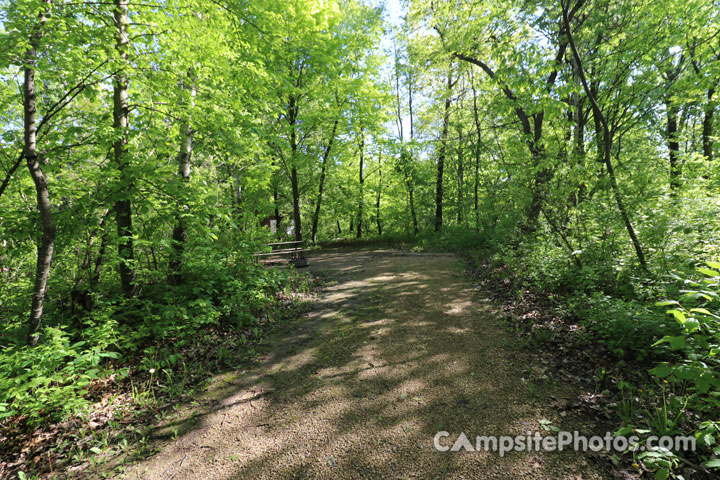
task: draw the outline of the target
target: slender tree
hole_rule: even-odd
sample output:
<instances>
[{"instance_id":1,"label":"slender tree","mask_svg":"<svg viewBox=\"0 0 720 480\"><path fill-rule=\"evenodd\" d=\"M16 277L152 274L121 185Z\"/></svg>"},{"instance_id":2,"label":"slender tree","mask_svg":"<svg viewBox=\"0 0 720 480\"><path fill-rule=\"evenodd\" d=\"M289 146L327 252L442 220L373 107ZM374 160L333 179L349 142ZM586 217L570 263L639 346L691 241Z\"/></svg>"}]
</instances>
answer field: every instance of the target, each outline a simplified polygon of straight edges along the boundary
<instances>
[{"instance_id":1,"label":"slender tree","mask_svg":"<svg viewBox=\"0 0 720 480\"><path fill-rule=\"evenodd\" d=\"M194 131L192 124L192 115L191 111L194 106L194 99L196 95L196 79L193 73L189 72L188 76L180 86L180 93L183 94L183 90L188 90L190 98L187 107L186 119L181 127L181 144L177 159L178 165L177 176L184 185L190 181ZM181 272L183 255L187 238L187 229L185 215L189 208L187 204L179 205L179 210L176 216L176 223L172 233L173 245L173 250L170 262L171 282L177 284L182 280Z\"/></svg>"},{"instance_id":2,"label":"slender tree","mask_svg":"<svg viewBox=\"0 0 720 480\"><path fill-rule=\"evenodd\" d=\"M587 80L580 55L574 41L574 37L570 24L569 6L565 0L562 0L562 14L571 51L576 63L579 77L586 95L590 102L594 115L601 126L602 140L603 144L602 153L602 160L607 170L613 193L619 213L628 233L642 269L647 270L647 264L642 246L638 238L629 216L622 194L619 187L612 162L613 133L610 128L608 121L603 113ZM582 4L582 0L577 3Z\"/></svg>"},{"instance_id":3,"label":"slender tree","mask_svg":"<svg viewBox=\"0 0 720 480\"><path fill-rule=\"evenodd\" d=\"M134 183L128 154L129 116L128 93L128 80L126 72L122 69L113 76L113 124L115 139L113 143L114 163L120 174L118 198L115 203L115 207L118 241L119 269L122 291L127 298L135 295L136 285L136 269L134 263L134 235L132 213L132 192L134 188ZM122 66L127 65L128 59L129 38L128 29L129 21L127 0L114 0L114 16L117 57Z\"/></svg>"},{"instance_id":4,"label":"slender tree","mask_svg":"<svg viewBox=\"0 0 720 480\"><path fill-rule=\"evenodd\" d=\"M434 230L437 232L441 230L443 225L443 190L444 170L449 128L450 112L452 89L454 85L452 74L452 63L450 66L447 75L447 85L445 93L441 135L437 162L436 193L435 198L435 213Z\"/></svg>"},{"instance_id":5,"label":"slender tree","mask_svg":"<svg viewBox=\"0 0 720 480\"><path fill-rule=\"evenodd\" d=\"M42 226L42 234L40 244L38 248L36 268L27 338L27 343L33 346L37 343L47 285L53 255L56 229L49 197L49 190L47 180L41 169L41 163L37 146L37 124L36 120L37 106L36 81L35 74L38 50L48 18L51 0L44 0L44 4L37 23L33 30L25 56L23 93L24 97L23 107L24 115L24 156L36 189L37 204Z\"/></svg>"}]
</instances>

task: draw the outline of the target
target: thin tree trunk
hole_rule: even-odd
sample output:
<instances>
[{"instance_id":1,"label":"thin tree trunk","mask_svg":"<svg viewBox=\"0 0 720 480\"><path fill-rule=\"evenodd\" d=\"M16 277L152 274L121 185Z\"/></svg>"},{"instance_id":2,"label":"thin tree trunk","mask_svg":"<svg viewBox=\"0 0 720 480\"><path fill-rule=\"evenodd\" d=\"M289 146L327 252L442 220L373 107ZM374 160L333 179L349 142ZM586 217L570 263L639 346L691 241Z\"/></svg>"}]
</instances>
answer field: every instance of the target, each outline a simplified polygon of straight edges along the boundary
<instances>
[{"instance_id":1,"label":"thin tree trunk","mask_svg":"<svg viewBox=\"0 0 720 480\"><path fill-rule=\"evenodd\" d=\"M547 186L554 176L554 169L547 167L539 167L545 164L546 154L543 144L543 134L544 109L529 115L524 108L518 104L518 98L510 87L505 84L499 84L505 96L515 104L514 110L522 126L522 131L526 138L526 144L530 152L533 163L538 168L535 175L531 202L525 223L520 228L527 234L531 234L537 230L539 216L546 194ZM559 31L560 42L555 58L554 67L546 79L546 88L549 93L556 82L559 70L564 61L567 43L564 39L563 28ZM470 63L479 67L493 80L497 80L495 72L486 64L478 59L456 52L454 57ZM580 0L573 12L583 4L585 0Z\"/></svg>"},{"instance_id":2,"label":"thin tree trunk","mask_svg":"<svg viewBox=\"0 0 720 480\"><path fill-rule=\"evenodd\" d=\"M364 134L361 130L360 150L359 169L359 183L360 189L358 202L358 221L357 225L356 238L362 238L363 218L364 190L364 178L363 174L364 162L364 151L365 141Z\"/></svg>"},{"instance_id":3,"label":"thin tree trunk","mask_svg":"<svg viewBox=\"0 0 720 480\"><path fill-rule=\"evenodd\" d=\"M573 111L571 120L574 124L573 141L573 147L572 152L576 164L580 166L584 164L586 155L585 142L585 128L587 119L583 111L582 103L579 93L575 92L572 96ZM587 189L587 183L581 179L576 192L573 196L575 205L585 200ZM579 82L579 77L574 58L572 58L571 63L574 81Z\"/></svg>"},{"instance_id":4,"label":"thin tree trunk","mask_svg":"<svg viewBox=\"0 0 720 480\"><path fill-rule=\"evenodd\" d=\"M457 159L457 171L458 193L458 204L457 223L462 224L464 220L463 214L464 204L463 189L464 191L464 175L463 152L463 135L462 128L458 126L458 136Z\"/></svg>"},{"instance_id":5,"label":"thin tree trunk","mask_svg":"<svg viewBox=\"0 0 720 480\"><path fill-rule=\"evenodd\" d=\"M95 262L93 273L90 282L90 290L93 290L98 283L100 279L101 271L105 253L107 247L108 239L108 231L104 230L101 237L101 241L97 256ZM105 221L103 218L103 223Z\"/></svg>"},{"instance_id":6,"label":"thin tree trunk","mask_svg":"<svg viewBox=\"0 0 720 480\"><path fill-rule=\"evenodd\" d=\"M482 133L481 125L477 103L477 95L474 83L474 77L472 68L470 69L471 79L471 87L473 95L473 115L477 138L474 151L475 155L474 176L474 209L476 230L479 230L480 223L479 220L480 216L479 209L479 181L480 159L481 155Z\"/></svg>"},{"instance_id":7,"label":"thin tree trunk","mask_svg":"<svg viewBox=\"0 0 720 480\"><path fill-rule=\"evenodd\" d=\"M569 23L567 11L564 2L562 6L563 14L563 19L568 37L568 41L573 55L577 64L579 76L583 87L592 107L594 115L600 123L602 127L603 139L603 160L607 169L617 206L622 220L630 237L640 264L644 271L648 270L643 250L629 217L617 181L612 163L611 157L613 138L607 120L599 106L588 84L579 54L574 42L572 31Z\"/></svg>"},{"instance_id":8,"label":"thin tree trunk","mask_svg":"<svg viewBox=\"0 0 720 480\"><path fill-rule=\"evenodd\" d=\"M298 178L297 169L293 164L291 171L291 183L293 199L293 208L294 230L294 236L296 241L302 241L302 228L301 221L300 200Z\"/></svg>"},{"instance_id":9,"label":"thin tree trunk","mask_svg":"<svg viewBox=\"0 0 720 480\"><path fill-rule=\"evenodd\" d=\"M419 233L419 227L415 208L414 195L414 189L409 189L409 201L413 226L413 230L415 236Z\"/></svg>"},{"instance_id":10,"label":"thin tree trunk","mask_svg":"<svg viewBox=\"0 0 720 480\"><path fill-rule=\"evenodd\" d=\"M92 309L92 301L90 293L97 282L95 271L97 272L97 278L99 281L100 268L107 238L107 233L105 227L108 218L110 214L110 210L106 209L98 226L90 233L85 254L80 265L76 281L70 293L71 301L70 311L78 318L82 316L84 312ZM88 274L92 261L93 247L97 236L102 230L100 250L96 262L96 269L88 278ZM84 288L83 283L87 277L88 285Z\"/></svg>"},{"instance_id":11,"label":"thin tree trunk","mask_svg":"<svg viewBox=\"0 0 720 480\"><path fill-rule=\"evenodd\" d=\"M125 296L130 297L135 295L136 272L134 262L133 228L131 194L134 187L131 175L128 171L129 164L127 151L129 120L128 95L128 85L126 75L121 71L114 75L113 90L114 105L113 112L113 126L115 131L116 139L113 144L115 166L120 171L120 192L121 198L115 202L115 207L118 239L119 269L122 289ZM114 0L114 17L116 28L116 50L121 62L125 63L128 58L128 49L129 39L127 29L129 22L127 0Z\"/></svg>"},{"instance_id":12,"label":"thin tree trunk","mask_svg":"<svg viewBox=\"0 0 720 480\"><path fill-rule=\"evenodd\" d=\"M273 194L274 212L276 223L276 233L278 236L281 230L280 227L280 221L279 202L278 187L276 183L273 188Z\"/></svg>"},{"instance_id":13,"label":"thin tree trunk","mask_svg":"<svg viewBox=\"0 0 720 480\"><path fill-rule=\"evenodd\" d=\"M400 162L408 195L408 203L413 225L413 232L416 236L419 231L414 199L414 181L412 173L412 156L405 144L400 95L400 82L399 84L400 73L398 69L399 61L399 56L396 48L395 51L395 82L397 109L396 111L397 119L398 137L401 147ZM409 67L406 71L407 75L409 120L410 124L410 137L411 143L414 139L413 94L412 75L411 70Z\"/></svg>"},{"instance_id":14,"label":"thin tree trunk","mask_svg":"<svg viewBox=\"0 0 720 480\"><path fill-rule=\"evenodd\" d=\"M667 142L669 154L669 182L671 191L675 192L680 188L681 178L681 168L679 160L678 123L678 109L672 100L666 100L667 130Z\"/></svg>"},{"instance_id":15,"label":"thin tree trunk","mask_svg":"<svg viewBox=\"0 0 720 480\"><path fill-rule=\"evenodd\" d=\"M302 233L301 214L299 184L297 168L295 163L298 148L297 137L296 124L299 108L296 100L294 96L290 96L289 100L288 115L288 120L291 128L290 133L291 159L291 185L293 201L293 206L294 236L296 241L302 241Z\"/></svg>"},{"instance_id":16,"label":"thin tree trunk","mask_svg":"<svg viewBox=\"0 0 720 480\"><path fill-rule=\"evenodd\" d=\"M171 283L178 284L182 281L181 268L182 270L182 259L187 238L187 231L184 216L184 212L188 210L188 204L180 205L180 210L177 214L176 221L172 236L173 240L173 248L172 255L169 267L171 278ZM189 181L191 172L191 163L193 148L193 141L194 131L191 124L192 120L191 114L188 113L186 122L181 129L183 136L180 150L178 154L178 169L177 174L183 184L187 185ZM190 74L187 80L191 82L190 93L191 97L189 106L191 109L194 105L194 98L196 94L196 88L194 75Z\"/></svg>"},{"instance_id":17,"label":"thin tree trunk","mask_svg":"<svg viewBox=\"0 0 720 480\"><path fill-rule=\"evenodd\" d=\"M715 87L708 88L707 97L707 103L704 110L702 136L703 152L704 157L709 161L713 161L713 142L712 138L713 130L713 123L714 109L713 98L715 91Z\"/></svg>"},{"instance_id":18,"label":"thin tree trunk","mask_svg":"<svg viewBox=\"0 0 720 480\"><path fill-rule=\"evenodd\" d=\"M376 219L378 234L378 236L382 236L382 227L380 213L380 208L382 185L382 158L381 153L379 153L378 162L379 162L378 171L379 179L378 188L376 196L376 205L375 203L376 211Z\"/></svg>"},{"instance_id":19,"label":"thin tree trunk","mask_svg":"<svg viewBox=\"0 0 720 480\"><path fill-rule=\"evenodd\" d=\"M35 185L38 209L40 215L42 227L42 236L38 250L35 277L29 321L27 343L33 347L37 344L39 336L38 332L40 327L54 247L56 229L52 213L47 180L42 171L37 149L35 70L37 57L37 49L43 34L42 30L47 21L47 12L42 12L25 56L24 79L23 91L24 97L24 156L31 176ZM46 0L46 9L50 8L50 1Z\"/></svg>"},{"instance_id":20,"label":"thin tree trunk","mask_svg":"<svg viewBox=\"0 0 720 480\"><path fill-rule=\"evenodd\" d=\"M318 190L318 196L312 221L312 242L316 244L320 211L323 194L327 163L330 155L336 132L339 121L337 118L333 124L332 130L327 144L323 154L322 164Z\"/></svg>"},{"instance_id":21,"label":"thin tree trunk","mask_svg":"<svg viewBox=\"0 0 720 480\"><path fill-rule=\"evenodd\" d=\"M0 184L0 196L1 196L9 184L13 176L18 169L22 164L22 163L25 158L24 153L24 148L23 150L18 156L18 157L8 171L4 179Z\"/></svg>"},{"instance_id":22,"label":"thin tree trunk","mask_svg":"<svg viewBox=\"0 0 720 480\"><path fill-rule=\"evenodd\" d=\"M408 100L409 116L410 138L411 142L414 141L414 121L413 98L413 80L411 70L408 68ZM408 191L410 208L413 225L413 231L415 236L419 233L419 229L415 206L414 195L414 183L411 177L408 181L408 176L406 173L406 181L409 187ZM412 162L412 154L408 156L410 162Z\"/></svg>"},{"instance_id":23,"label":"thin tree trunk","mask_svg":"<svg viewBox=\"0 0 720 480\"><path fill-rule=\"evenodd\" d=\"M444 167L448 134L451 99L450 97L452 85L452 75L451 66L448 72L447 79L447 88L444 106L443 122L440 143L440 148L437 163L436 199L435 221L434 230L437 232L441 230L443 225L443 183Z\"/></svg>"}]
</instances>

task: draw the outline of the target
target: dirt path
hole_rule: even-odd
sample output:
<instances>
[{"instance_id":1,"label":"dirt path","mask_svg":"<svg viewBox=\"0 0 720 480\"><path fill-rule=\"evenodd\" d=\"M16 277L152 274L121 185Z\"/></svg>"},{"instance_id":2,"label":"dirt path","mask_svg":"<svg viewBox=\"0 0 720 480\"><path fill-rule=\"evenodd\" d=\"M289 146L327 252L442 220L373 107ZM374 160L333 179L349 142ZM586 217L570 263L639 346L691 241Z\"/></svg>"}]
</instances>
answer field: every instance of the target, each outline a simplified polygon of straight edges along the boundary
<instances>
[{"instance_id":1,"label":"dirt path","mask_svg":"<svg viewBox=\"0 0 720 480\"><path fill-rule=\"evenodd\" d=\"M528 356L509 344L506 333L496 325L493 307L484 301L462 273L461 262L451 255L402 254L397 252L333 250L312 257L310 268L330 280L313 312L270 337L271 350L248 369L218 377L192 416L169 422L158 431L170 435L153 457L128 469L125 478L160 479L490 479L588 479L605 478L587 455L570 452L513 452L502 458L495 452L436 452L432 438L443 429L455 436L464 431L472 440L477 435L519 435L540 430L540 419L549 419L562 427L569 428L554 410L552 399L572 396L572 389L532 368Z\"/></svg>"}]
</instances>

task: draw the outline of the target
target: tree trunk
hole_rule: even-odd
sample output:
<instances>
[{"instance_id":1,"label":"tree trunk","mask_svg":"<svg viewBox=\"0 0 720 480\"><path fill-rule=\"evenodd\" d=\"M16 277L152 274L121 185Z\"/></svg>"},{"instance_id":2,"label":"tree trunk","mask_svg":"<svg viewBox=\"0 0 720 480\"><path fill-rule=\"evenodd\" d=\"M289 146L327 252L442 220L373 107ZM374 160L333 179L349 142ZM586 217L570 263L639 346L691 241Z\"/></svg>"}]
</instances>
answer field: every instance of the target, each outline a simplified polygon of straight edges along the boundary
<instances>
[{"instance_id":1,"label":"tree trunk","mask_svg":"<svg viewBox=\"0 0 720 480\"><path fill-rule=\"evenodd\" d=\"M37 149L36 99L35 80L35 70L37 55L37 49L43 34L42 30L47 20L47 12L42 12L39 18L39 22L30 41L30 45L25 56L24 79L23 91L24 99L24 156L31 176L35 185L38 209L42 226L42 236L38 250L35 277L29 321L27 343L32 346L37 345L47 285L54 248L54 243L56 230L52 213L47 180L42 171ZM50 7L50 2L46 1L46 8Z\"/></svg>"},{"instance_id":2,"label":"tree trunk","mask_svg":"<svg viewBox=\"0 0 720 480\"><path fill-rule=\"evenodd\" d=\"M361 132L360 148L359 171L359 184L360 188L358 204L358 221L357 225L356 238L362 238L363 218L364 190L364 178L363 174L364 162L364 148L365 144L364 133Z\"/></svg>"},{"instance_id":3,"label":"tree trunk","mask_svg":"<svg viewBox=\"0 0 720 480\"><path fill-rule=\"evenodd\" d=\"M296 124L299 108L296 100L294 96L290 96L288 110L288 121L291 127L290 134L291 160L291 183L293 202L293 208L294 236L296 241L302 241L302 231L299 184L296 163L295 165L298 146L297 137Z\"/></svg>"},{"instance_id":4,"label":"tree trunk","mask_svg":"<svg viewBox=\"0 0 720 480\"><path fill-rule=\"evenodd\" d=\"M577 65L578 73L584 90L591 104L594 115L602 127L603 155L603 160L609 176L616 203L622 220L630 237L638 259L643 270L647 271L648 269L643 250L635 231L631 222L620 191L612 163L611 157L613 141L613 137L607 120L599 106L596 98L587 82L581 60L577 49L575 45L568 17L566 6L563 5L563 19L568 37L568 41L573 55Z\"/></svg>"},{"instance_id":5,"label":"tree trunk","mask_svg":"<svg viewBox=\"0 0 720 480\"><path fill-rule=\"evenodd\" d=\"M317 233L322 200L325 180L327 163L330 155L336 132L339 120L335 119L330 136L323 154L322 164L318 190L318 196L312 221L312 242L316 244L317 238Z\"/></svg>"},{"instance_id":6,"label":"tree trunk","mask_svg":"<svg viewBox=\"0 0 720 480\"><path fill-rule=\"evenodd\" d=\"M450 69L447 78L447 88L444 106L443 122L440 143L440 148L437 163L436 199L435 221L434 230L437 232L441 230L443 225L443 179L449 122L451 99L450 97L452 85L452 74Z\"/></svg>"},{"instance_id":7,"label":"tree trunk","mask_svg":"<svg viewBox=\"0 0 720 480\"><path fill-rule=\"evenodd\" d=\"M669 183L672 192L676 192L680 187L681 181L681 168L679 160L678 123L678 107L670 100L666 100L665 104L666 108L667 122L667 142L669 154Z\"/></svg>"},{"instance_id":8,"label":"tree trunk","mask_svg":"<svg viewBox=\"0 0 720 480\"><path fill-rule=\"evenodd\" d=\"M184 213L190 207L186 204L181 206L176 218L176 224L173 230L173 247L172 256L169 267L171 279L171 283L178 285L182 280L181 270L182 268L182 259L187 238L187 231L184 217ZM189 181L191 172L191 163L194 131L191 124L192 116L188 113L186 122L181 129L183 136L180 150L178 154L178 168L177 175L186 186ZM196 94L195 78L190 73L187 80L192 82L191 91L190 108L194 107L194 98Z\"/></svg>"},{"instance_id":9,"label":"tree trunk","mask_svg":"<svg viewBox=\"0 0 720 480\"><path fill-rule=\"evenodd\" d=\"M133 230L131 193L134 187L132 177L128 170L129 162L127 157L128 131L129 126L128 85L126 75L121 71L114 75L113 88L113 127L115 131L116 139L113 143L114 159L115 165L120 173L120 198L115 203L115 207L118 239L119 269L122 291L127 298L135 295L136 272L134 262ZM116 50L121 63L127 62L128 56L127 52L129 41L127 29L129 22L127 0L114 0L114 17L116 28Z\"/></svg>"},{"instance_id":10,"label":"tree trunk","mask_svg":"<svg viewBox=\"0 0 720 480\"><path fill-rule=\"evenodd\" d=\"M463 191L464 189L464 180L463 147L463 135L462 128L458 126L458 136L457 159L457 172L458 194L458 203L457 222L459 225L463 223L464 219L463 215L464 203Z\"/></svg>"},{"instance_id":11,"label":"tree trunk","mask_svg":"<svg viewBox=\"0 0 720 480\"><path fill-rule=\"evenodd\" d=\"M274 212L276 223L276 235L280 235L281 228L280 227L280 221L279 202L278 187L276 182L273 187L273 194Z\"/></svg>"},{"instance_id":12,"label":"tree trunk","mask_svg":"<svg viewBox=\"0 0 720 480\"><path fill-rule=\"evenodd\" d=\"M407 73L408 77L408 102L409 116L410 138L411 142L414 141L414 121L413 98L413 80L411 70L409 68ZM410 208L413 225L413 230L415 236L419 233L419 229L414 200L414 184L411 177L408 181L407 174L406 175L406 181L409 187L408 191ZM410 154L408 157L410 161L412 161L412 157Z\"/></svg>"},{"instance_id":13,"label":"tree trunk","mask_svg":"<svg viewBox=\"0 0 720 480\"><path fill-rule=\"evenodd\" d=\"M100 270L102 263L102 259L107 241L107 232L105 228L106 223L111 211L106 209L99 224L90 234L86 248L86 252L80 265L76 281L70 293L71 300L70 311L75 317L79 319L88 311L92 310L92 298L90 294L100 277ZM90 267L92 262L93 247L97 236L101 232L101 242L93 273L89 274ZM87 278L87 286L82 285Z\"/></svg>"},{"instance_id":14,"label":"tree trunk","mask_svg":"<svg viewBox=\"0 0 720 480\"><path fill-rule=\"evenodd\" d=\"M474 77L471 70L471 87L473 95L473 115L477 138L474 151L475 155L474 176L474 209L476 230L479 230L480 223L479 200L479 177L482 137L481 123L477 103L477 95L474 83Z\"/></svg>"},{"instance_id":15,"label":"tree trunk","mask_svg":"<svg viewBox=\"0 0 720 480\"><path fill-rule=\"evenodd\" d=\"M380 152L378 160L379 163L378 170L379 179L377 192L376 197L376 203L375 205L376 209L376 220L377 226L378 236L382 236L382 227L380 213L380 208L382 185L382 158Z\"/></svg>"},{"instance_id":16,"label":"tree trunk","mask_svg":"<svg viewBox=\"0 0 720 480\"><path fill-rule=\"evenodd\" d=\"M300 200L298 179L297 168L293 165L291 169L291 183L293 199L293 209L294 231L294 236L296 241L302 241L302 232L301 219Z\"/></svg>"},{"instance_id":17,"label":"tree trunk","mask_svg":"<svg viewBox=\"0 0 720 480\"><path fill-rule=\"evenodd\" d=\"M703 153L704 157L709 161L713 161L713 142L712 138L713 130L713 121L714 109L713 98L715 91L715 87L708 88L707 97L707 103L704 108L703 125L702 133Z\"/></svg>"}]
</instances>

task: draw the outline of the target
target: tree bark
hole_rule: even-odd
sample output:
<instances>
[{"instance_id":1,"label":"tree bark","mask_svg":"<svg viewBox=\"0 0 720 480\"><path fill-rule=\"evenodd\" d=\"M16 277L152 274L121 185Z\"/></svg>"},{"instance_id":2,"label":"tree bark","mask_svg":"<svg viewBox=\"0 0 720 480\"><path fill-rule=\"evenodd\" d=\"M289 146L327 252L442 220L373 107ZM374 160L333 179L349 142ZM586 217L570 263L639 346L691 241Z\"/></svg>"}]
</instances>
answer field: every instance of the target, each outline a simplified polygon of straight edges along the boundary
<instances>
[{"instance_id":1,"label":"tree bark","mask_svg":"<svg viewBox=\"0 0 720 480\"><path fill-rule=\"evenodd\" d=\"M322 164L318 190L318 196L312 221L312 242L316 244L320 211L321 209L321 204L323 197L324 184L326 176L326 172L327 164L335 137L339 121L337 118L333 124L332 130L323 154Z\"/></svg>"},{"instance_id":2,"label":"tree bark","mask_svg":"<svg viewBox=\"0 0 720 480\"><path fill-rule=\"evenodd\" d=\"M669 184L672 192L676 191L680 188L681 182L681 168L679 160L678 123L678 108L672 100L666 100L667 130L666 130L669 155Z\"/></svg>"},{"instance_id":3,"label":"tree bark","mask_svg":"<svg viewBox=\"0 0 720 480\"><path fill-rule=\"evenodd\" d=\"M377 194L376 195L376 205L375 203L376 211L376 222L377 226L378 236L382 236L382 228L380 212L380 208L382 185L382 158L381 153L379 153L378 162L379 162L378 171L379 178Z\"/></svg>"},{"instance_id":4,"label":"tree bark","mask_svg":"<svg viewBox=\"0 0 720 480\"><path fill-rule=\"evenodd\" d=\"M302 231L301 218L300 201L298 177L297 168L293 165L291 169L291 183L293 199L293 208L294 230L294 236L296 241L302 241Z\"/></svg>"},{"instance_id":5,"label":"tree bark","mask_svg":"<svg viewBox=\"0 0 720 480\"><path fill-rule=\"evenodd\" d=\"M463 212L464 206L464 197L463 197L464 181L463 146L463 132L461 127L458 128L457 164L457 172L458 194L458 202L457 223L462 224L464 220Z\"/></svg>"},{"instance_id":6,"label":"tree bark","mask_svg":"<svg viewBox=\"0 0 720 480\"><path fill-rule=\"evenodd\" d=\"M41 164L37 149L36 97L35 82L35 69L37 57L37 50L43 34L43 28L47 21L47 11L40 14L39 21L30 40L30 46L26 52L25 59L23 92L24 96L23 108L24 112L24 156L36 189L37 203L42 226L42 235L38 250L34 285L28 325L27 343L31 346L37 345L39 336L38 332L40 327L54 247L56 229L50 204L48 182L41 169ZM50 0L45 0L47 10L50 6Z\"/></svg>"},{"instance_id":7,"label":"tree bark","mask_svg":"<svg viewBox=\"0 0 720 480\"><path fill-rule=\"evenodd\" d=\"M473 116L477 137L474 150L475 157L474 174L474 210L476 230L479 230L480 223L479 204L479 177L482 137L481 123L477 103L477 95L474 83L474 77L471 68L471 87L473 95Z\"/></svg>"},{"instance_id":8,"label":"tree bark","mask_svg":"<svg viewBox=\"0 0 720 480\"><path fill-rule=\"evenodd\" d=\"M129 117L128 96L128 83L126 74L120 71L114 75L113 88L113 127L116 138L113 143L114 159L115 165L120 174L120 197L115 203L115 207L118 241L119 269L122 291L126 297L133 297L136 292L136 272L134 262L134 255L132 209L132 193L134 186L132 176L128 170L129 165L127 148L128 140ZM114 0L114 17L116 28L116 51L121 62L127 62L129 38L127 28L129 21L127 0Z\"/></svg>"},{"instance_id":9,"label":"tree bark","mask_svg":"<svg viewBox=\"0 0 720 480\"><path fill-rule=\"evenodd\" d=\"M365 141L364 134L361 130L360 150L359 169L359 185L360 189L358 202L358 222L356 228L356 238L362 238L363 218L364 190L364 178L363 174L364 162L364 153Z\"/></svg>"},{"instance_id":10,"label":"tree bark","mask_svg":"<svg viewBox=\"0 0 720 480\"><path fill-rule=\"evenodd\" d=\"M288 115L288 119L290 126L291 168L291 185L293 201L293 206L294 236L296 241L302 241L302 230L301 217L300 196L297 167L295 163L298 147L296 125L299 108L295 96L290 96L289 100Z\"/></svg>"},{"instance_id":11,"label":"tree bark","mask_svg":"<svg viewBox=\"0 0 720 480\"><path fill-rule=\"evenodd\" d=\"M281 230L280 225L279 197L278 192L278 187L277 183L274 183L273 190L273 196L274 212L276 223L276 235L279 235Z\"/></svg>"},{"instance_id":12,"label":"tree bark","mask_svg":"<svg viewBox=\"0 0 720 480\"><path fill-rule=\"evenodd\" d=\"M171 283L177 285L183 281L181 272L182 268L184 251L187 238L187 231L184 216L184 212L188 210L188 204L180 205L180 209L176 216L176 224L173 230L173 246L172 255L169 267ZM193 148L194 130L192 126L192 118L191 113L187 112L186 122L182 125L181 130L183 134L181 145L178 155L178 168L177 175L186 187L189 182L191 171L191 163ZM190 91L190 110L194 105L194 98L196 94L196 88L194 75L189 74L187 80L191 82ZM182 86L181 90L187 87Z\"/></svg>"},{"instance_id":13,"label":"tree bark","mask_svg":"<svg viewBox=\"0 0 720 480\"><path fill-rule=\"evenodd\" d=\"M712 87L707 90L707 103L704 108L703 125L702 135L703 153L704 157L709 161L713 161L713 142L712 138L713 130L713 124L714 108L713 97L716 89Z\"/></svg>"},{"instance_id":14,"label":"tree bark","mask_svg":"<svg viewBox=\"0 0 720 480\"><path fill-rule=\"evenodd\" d=\"M443 223L443 187L444 167L446 152L449 123L451 101L452 75L452 66L451 64L447 77L447 90L445 95L443 121L440 142L440 149L438 154L437 167L436 194L435 204L436 202L434 230L438 232L442 229Z\"/></svg>"}]
</instances>

